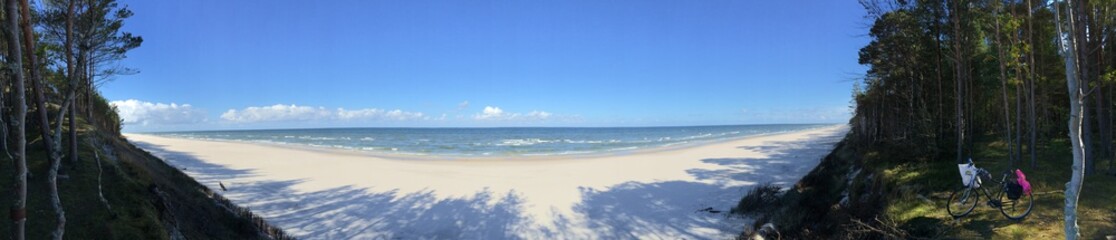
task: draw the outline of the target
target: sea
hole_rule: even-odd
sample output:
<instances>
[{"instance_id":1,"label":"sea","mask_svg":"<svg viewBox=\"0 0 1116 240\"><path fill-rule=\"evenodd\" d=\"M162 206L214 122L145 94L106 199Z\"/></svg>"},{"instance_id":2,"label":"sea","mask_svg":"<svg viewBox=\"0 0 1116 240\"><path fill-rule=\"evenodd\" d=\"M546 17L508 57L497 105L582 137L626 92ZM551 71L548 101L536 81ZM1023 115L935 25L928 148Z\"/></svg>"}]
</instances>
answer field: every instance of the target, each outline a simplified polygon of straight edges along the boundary
<instances>
[{"instance_id":1,"label":"sea","mask_svg":"<svg viewBox=\"0 0 1116 240\"><path fill-rule=\"evenodd\" d=\"M481 156L540 156L586 154L607 154L675 146L697 145L714 142L731 140L760 135L784 133L833 126L832 124L770 124L760 125L637 127L521 127L499 128L338 128L302 129L234 130L147 133L160 136L191 139L229 141L330 148L392 154L472 157Z\"/></svg>"}]
</instances>

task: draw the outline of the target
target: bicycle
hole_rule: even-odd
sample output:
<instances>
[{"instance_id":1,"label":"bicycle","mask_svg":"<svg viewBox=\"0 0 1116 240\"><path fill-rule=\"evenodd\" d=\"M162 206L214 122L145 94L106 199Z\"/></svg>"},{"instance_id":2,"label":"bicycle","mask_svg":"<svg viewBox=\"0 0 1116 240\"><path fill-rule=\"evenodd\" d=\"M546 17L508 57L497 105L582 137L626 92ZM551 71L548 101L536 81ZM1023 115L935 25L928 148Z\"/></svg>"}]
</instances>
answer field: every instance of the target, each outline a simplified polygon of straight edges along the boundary
<instances>
[{"instance_id":1,"label":"bicycle","mask_svg":"<svg viewBox=\"0 0 1116 240\"><path fill-rule=\"evenodd\" d=\"M1020 220L1026 217L1031 212L1033 205L1033 195L1029 192L1022 192L1018 198L1012 199L1009 195L1009 181L1017 181L1014 177L1009 179L1010 171L1005 171L1002 177L998 182L1001 190L993 194L986 189L981 187L981 177L986 177L991 181L995 181L990 173L986 170L982 168L975 168L973 161L969 159L967 168L976 170L974 177L970 178L965 186L952 192L947 203L947 212L956 219L966 216L971 213L979 201L980 195L976 189L980 189L989 200L985 203L990 207L999 208L1001 213L1010 220Z\"/></svg>"}]
</instances>

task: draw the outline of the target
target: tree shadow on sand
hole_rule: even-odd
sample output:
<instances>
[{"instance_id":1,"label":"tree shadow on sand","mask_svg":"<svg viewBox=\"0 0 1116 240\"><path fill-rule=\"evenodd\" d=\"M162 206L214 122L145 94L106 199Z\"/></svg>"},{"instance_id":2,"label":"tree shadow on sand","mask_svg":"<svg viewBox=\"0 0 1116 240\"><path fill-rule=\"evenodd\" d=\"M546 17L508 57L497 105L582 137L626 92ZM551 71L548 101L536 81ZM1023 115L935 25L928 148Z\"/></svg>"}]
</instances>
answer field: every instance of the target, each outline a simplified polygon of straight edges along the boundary
<instances>
[{"instance_id":1,"label":"tree shadow on sand","mask_svg":"<svg viewBox=\"0 0 1116 240\"><path fill-rule=\"evenodd\" d=\"M574 216L553 216L552 228L540 227L532 217L522 211L526 196L513 192L498 195L485 188L470 196L455 198L440 197L432 190L411 193L346 186L311 192L296 191L293 185L302 184L304 180L273 181L244 179L257 176L252 170L234 169L206 162L191 154L166 150L165 146L137 142L133 143L181 170L215 190L219 180L231 185L222 194L297 237L311 239L504 239L544 238L640 239L644 238L699 239L732 237L741 231L747 220L730 216L726 214L753 185L765 182L791 184L815 166L843 135L839 132L829 136L817 136L809 141L766 142L759 146L740 147L766 156L755 158L717 158L700 160L709 168L685 169L694 181L625 182L603 189L580 187L581 201L573 206Z\"/></svg>"},{"instance_id":2,"label":"tree shadow on sand","mask_svg":"<svg viewBox=\"0 0 1116 240\"><path fill-rule=\"evenodd\" d=\"M519 227L530 221L520 211L523 200L514 192L501 196L494 195L491 191L483 190L465 198L438 198L432 190L401 195L395 190L383 192L371 192L366 189L346 186L311 192L301 192L294 190L293 186L305 181L301 180L271 181L246 181L230 184L238 178L257 176L252 170L231 169L227 167L202 161L195 155L167 150L162 146L140 142L132 142L170 164L186 171L201 183L215 190L219 180L228 186L229 190L221 193L226 197L264 217L272 224L280 227L294 236L310 239L518 239Z\"/></svg>"},{"instance_id":3,"label":"tree shadow on sand","mask_svg":"<svg viewBox=\"0 0 1116 240\"><path fill-rule=\"evenodd\" d=\"M674 238L683 239L730 238L742 231L747 220L727 215L728 210L735 206L751 187L759 183L770 183L786 186L792 184L812 169L832 148L843 136L842 132L825 135L816 135L808 141L767 142L758 146L744 146L740 148L760 153L766 157L750 158L724 158L702 159L704 163L718 165L713 169L691 169L685 170L697 181L672 181L647 183L629 182L617 185L603 191L582 188L583 200L574 210L588 217L590 226L604 238L612 239Z\"/></svg>"}]
</instances>

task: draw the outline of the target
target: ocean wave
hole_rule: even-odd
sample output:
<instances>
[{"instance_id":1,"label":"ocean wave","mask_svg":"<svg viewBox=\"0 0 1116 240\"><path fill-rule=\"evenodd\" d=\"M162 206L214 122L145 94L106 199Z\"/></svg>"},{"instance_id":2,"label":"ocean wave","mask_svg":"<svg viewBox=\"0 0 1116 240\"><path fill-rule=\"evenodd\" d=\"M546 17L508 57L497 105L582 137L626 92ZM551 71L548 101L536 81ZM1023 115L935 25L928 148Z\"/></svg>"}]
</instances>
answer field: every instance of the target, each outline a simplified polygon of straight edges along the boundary
<instances>
[{"instance_id":1,"label":"ocean wave","mask_svg":"<svg viewBox=\"0 0 1116 240\"><path fill-rule=\"evenodd\" d=\"M603 153L696 144L756 135L778 134L816 128L821 126L754 126L735 127L680 127L633 129L582 129L569 131L544 128L536 129L522 129L511 132L501 129L497 130L421 129L410 131L386 131L357 129L343 132L331 131L316 132L312 131L256 130L250 133L232 132L185 132L158 134L166 136L190 139L264 143L347 149L383 153L458 156L535 156Z\"/></svg>"},{"instance_id":2,"label":"ocean wave","mask_svg":"<svg viewBox=\"0 0 1116 240\"><path fill-rule=\"evenodd\" d=\"M640 148L636 146L630 146L632 147L628 147L616 148L610 149L607 151L623 151L636 150Z\"/></svg>"},{"instance_id":3,"label":"ocean wave","mask_svg":"<svg viewBox=\"0 0 1116 240\"><path fill-rule=\"evenodd\" d=\"M295 138L303 140L320 141L327 141L346 140L351 140L351 138L347 137L326 137L306 136L298 136Z\"/></svg>"},{"instance_id":4,"label":"ocean wave","mask_svg":"<svg viewBox=\"0 0 1116 240\"><path fill-rule=\"evenodd\" d=\"M501 140L501 143L493 144L496 146L529 146L538 144L551 143L557 141L538 139L540 138L529 138L525 139L505 139Z\"/></svg>"},{"instance_id":5,"label":"ocean wave","mask_svg":"<svg viewBox=\"0 0 1116 240\"><path fill-rule=\"evenodd\" d=\"M565 143L576 144L594 144L615 143L621 143L624 141L615 139L603 140L578 140L564 139L561 141Z\"/></svg>"}]
</instances>

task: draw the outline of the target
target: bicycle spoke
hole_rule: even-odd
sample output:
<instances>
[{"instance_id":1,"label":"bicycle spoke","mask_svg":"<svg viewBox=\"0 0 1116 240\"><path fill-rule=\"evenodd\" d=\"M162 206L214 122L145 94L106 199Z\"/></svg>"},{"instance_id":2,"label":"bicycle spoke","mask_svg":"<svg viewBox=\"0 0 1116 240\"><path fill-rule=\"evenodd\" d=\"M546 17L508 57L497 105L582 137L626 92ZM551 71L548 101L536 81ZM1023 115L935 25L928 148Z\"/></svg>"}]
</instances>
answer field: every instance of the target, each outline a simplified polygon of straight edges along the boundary
<instances>
[{"instance_id":1,"label":"bicycle spoke","mask_svg":"<svg viewBox=\"0 0 1116 240\"><path fill-rule=\"evenodd\" d=\"M949 200L947 203L947 209L952 217L959 218L968 215L979 203L979 193L976 188L964 187L951 192Z\"/></svg>"}]
</instances>

